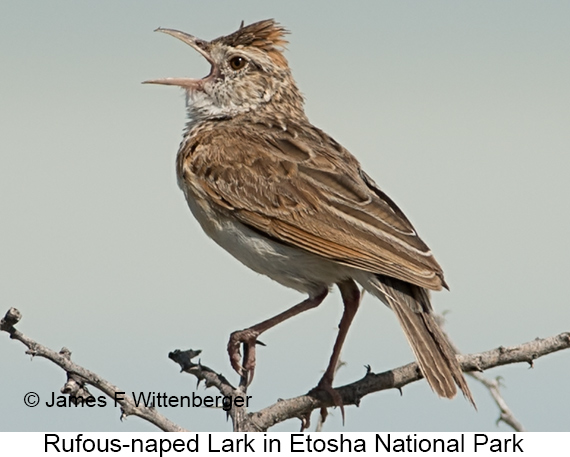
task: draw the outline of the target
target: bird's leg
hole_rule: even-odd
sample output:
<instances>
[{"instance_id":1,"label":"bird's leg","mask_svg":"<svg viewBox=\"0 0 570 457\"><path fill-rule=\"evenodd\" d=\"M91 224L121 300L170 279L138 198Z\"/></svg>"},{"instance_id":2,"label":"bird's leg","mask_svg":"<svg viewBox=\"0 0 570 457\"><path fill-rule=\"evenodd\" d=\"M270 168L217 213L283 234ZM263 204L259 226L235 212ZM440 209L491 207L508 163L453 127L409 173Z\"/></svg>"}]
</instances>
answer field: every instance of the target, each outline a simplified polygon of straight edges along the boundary
<instances>
[{"instance_id":1,"label":"bird's leg","mask_svg":"<svg viewBox=\"0 0 570 457\"><path fill-rule=\"evenodd\" d=\"M235 371L242 376L247 378L245 383L248 385L252 382L256 362L255 353L255 346L258 344L257 337L265 331L290 318L300 313L318 306L324 299L328 293L328 288L325 288L315 296L311 296L302 302L279 314L273 317L251 327L240 331L233 332L230 336L227 348L231 364ZM239 363L241 362L240 347L242 342L244 347L243 366Z\"/></svg>"},{"instance_id":2,"label":"bird's leg","mask_svg":"<svg viewBox=\"0 0 570 457\"><path fill-rule=\"evenodd\" d=\"M339 330L328 366L323 376L319 382L317 388L325 391L330 394L335 405L340 407L344 424L344 406L341 398L337 391L332 387L332 384L339 360L342 347L351 324L360 304L361 296L358 287L352 279L337 283L341 293L344 305L344 311L339 326ZM326 414L326 410L321 412Z\"/></svg>"}]
</instances>

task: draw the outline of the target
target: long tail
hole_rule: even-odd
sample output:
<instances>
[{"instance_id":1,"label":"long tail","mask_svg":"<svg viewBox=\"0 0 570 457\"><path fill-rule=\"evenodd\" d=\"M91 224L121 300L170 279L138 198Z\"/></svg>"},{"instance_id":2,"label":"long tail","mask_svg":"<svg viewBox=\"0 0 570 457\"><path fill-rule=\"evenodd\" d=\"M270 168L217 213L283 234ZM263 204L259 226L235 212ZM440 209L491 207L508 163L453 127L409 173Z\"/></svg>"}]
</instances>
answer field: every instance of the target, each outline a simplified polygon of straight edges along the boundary
<instances>
[{"instance_id":1,"label":"long tail","mask_svg":"<svg viewBox=\"0 0 570 457\"><path fill-rule=\"evenodd\" d=\"M456 395L458 386L466 398L476 407L472 396L456 357L456 353L450 344L447 337L440 328L434 317L429 298L429 292L425 289L406 282L384 276L371 276L366 283L361 284L367 291L380 299L394 311L399 321L407 339L415 355L422 373L433 390L441 397L452 398Z\"/></svg>"}]
</instances>

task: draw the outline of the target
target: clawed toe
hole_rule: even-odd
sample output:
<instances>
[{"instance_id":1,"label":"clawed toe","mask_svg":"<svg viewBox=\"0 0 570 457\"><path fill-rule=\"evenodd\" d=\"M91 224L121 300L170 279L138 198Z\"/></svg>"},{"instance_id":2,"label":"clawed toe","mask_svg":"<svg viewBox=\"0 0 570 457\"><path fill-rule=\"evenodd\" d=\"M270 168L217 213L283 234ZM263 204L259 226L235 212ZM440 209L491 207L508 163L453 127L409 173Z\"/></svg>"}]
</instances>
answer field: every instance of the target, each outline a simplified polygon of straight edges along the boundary
<instances>
[{"instance_id":1,"label":"clawed toe","mask_svg":"<svg viewBox=\"0 0 570 457\"><path fill-rule=\"evenodd\" d=\"M248 385L252 382L256 364L256 344L265 345L261 342L257 341L257 334L247 329L246 330L238 331L232 333L229 340L227 349L231 364L234 370L243 378L245 378L245 384ZM243 366L242 363L242 356L240 351L240 347L243 343Z\"/></svg>"},{"instance_id":2,"label":"clawed toe","mask_svg":"<svg viewBox=\"0 0 570 457\"><path fill-rule=\"evenodd\" d=\"M241 355L240 348L241 342L233 337L235 333L230 336L227 348L228 353L230 361L232 367L239 375L243 375L243 368L241 364Z\"/></svg>"},{"instance_id":3,"label":"clawed toe","mask_svg":"<svg viewBox=\"0 0 570 457\"><path fill-rule=\"evenodd\" d=\"M344 404L341 395L332 386L332 382L322 378L319 382L317 386L311 391L323 391L330 395L334 406L339 407L341 411L343 426L345 422L345 417ZM327 411L324 406L321 410L321 416L323 423L327 415Z\"/></svg>"}]
</instances>

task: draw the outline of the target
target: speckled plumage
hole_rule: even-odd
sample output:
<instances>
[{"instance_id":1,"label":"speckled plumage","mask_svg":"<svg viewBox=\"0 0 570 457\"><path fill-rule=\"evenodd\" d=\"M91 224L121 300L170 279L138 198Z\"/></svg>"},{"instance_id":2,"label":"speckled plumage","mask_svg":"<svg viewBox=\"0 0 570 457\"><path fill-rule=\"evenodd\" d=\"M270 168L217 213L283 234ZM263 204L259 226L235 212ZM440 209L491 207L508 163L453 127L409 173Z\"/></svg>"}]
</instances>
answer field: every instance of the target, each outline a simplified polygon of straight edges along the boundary
<instances>
[{"instance_id":1,"label":"speckled plumage","mask_svg":"<svg viewBox=\"0 0 570 457\"><path fill-rule=\"evenodd\" d=\"M255 362L255 340L259 334L287 318L321 303L332 285L337 284L343 296L345 311L331 361L319 385L332 394L337 405L340 401L331 386L341 347L360 300L357 283L384 302L395 312L417 358L422 372L435 392L444 397L454 397L458 385L469 400L473 401L453 351L433 317L428 290L439 290L446 286L441 268L406 216L361 168L357 160L331 137L311 124L304 113L303 101L283 53L285 30L271 19L242 27L234 33L208 42L178 31L159 29L184 41L203 55L213 65L210 74L203 79L167 78L147 82L180 86L186 90L189 120L177 158L178 180L193 213L207 234L244 264L284 285L308 294L308 300L274 318L232 335L228 348L233 366L242 374L253 373ZM239 343L244 343L244 364L240 365Z\"/></svg>"}]
</instances>

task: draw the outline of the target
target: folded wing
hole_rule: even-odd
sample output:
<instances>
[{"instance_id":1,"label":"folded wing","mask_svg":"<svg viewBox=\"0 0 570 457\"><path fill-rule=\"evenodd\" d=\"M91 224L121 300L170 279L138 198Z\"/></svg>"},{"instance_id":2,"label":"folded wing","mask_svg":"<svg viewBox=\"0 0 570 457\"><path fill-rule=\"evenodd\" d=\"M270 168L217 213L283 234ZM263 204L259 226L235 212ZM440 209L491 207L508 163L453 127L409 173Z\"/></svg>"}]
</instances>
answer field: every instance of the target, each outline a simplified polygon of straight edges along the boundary
<instances>
[{"instance_id":1,"label":"folded wing","mask_svg":"<svg viewBox=\"0 0 570 457\"><path fill-rule=\"evenodd\" d=\"M205 134L189 154L192 160L179 163L182 175L187 172L193 184L209 195L221 211L230 212L244 224L253 228L280 242L297 247L339 263L373 273L385 275L437 291L445 285L442 271L426 244L420 239L412 225L395 203L383 193L363 171L355 158L331 138L318 129L311 130L311 135L303 135L304 141L285 131L280 138L275 139L275 132L271 135L244 136L236 128L231 145L214 134ZM223 155L216 160L211 160L212 153Z\"/></svg>"}]
</instances>

